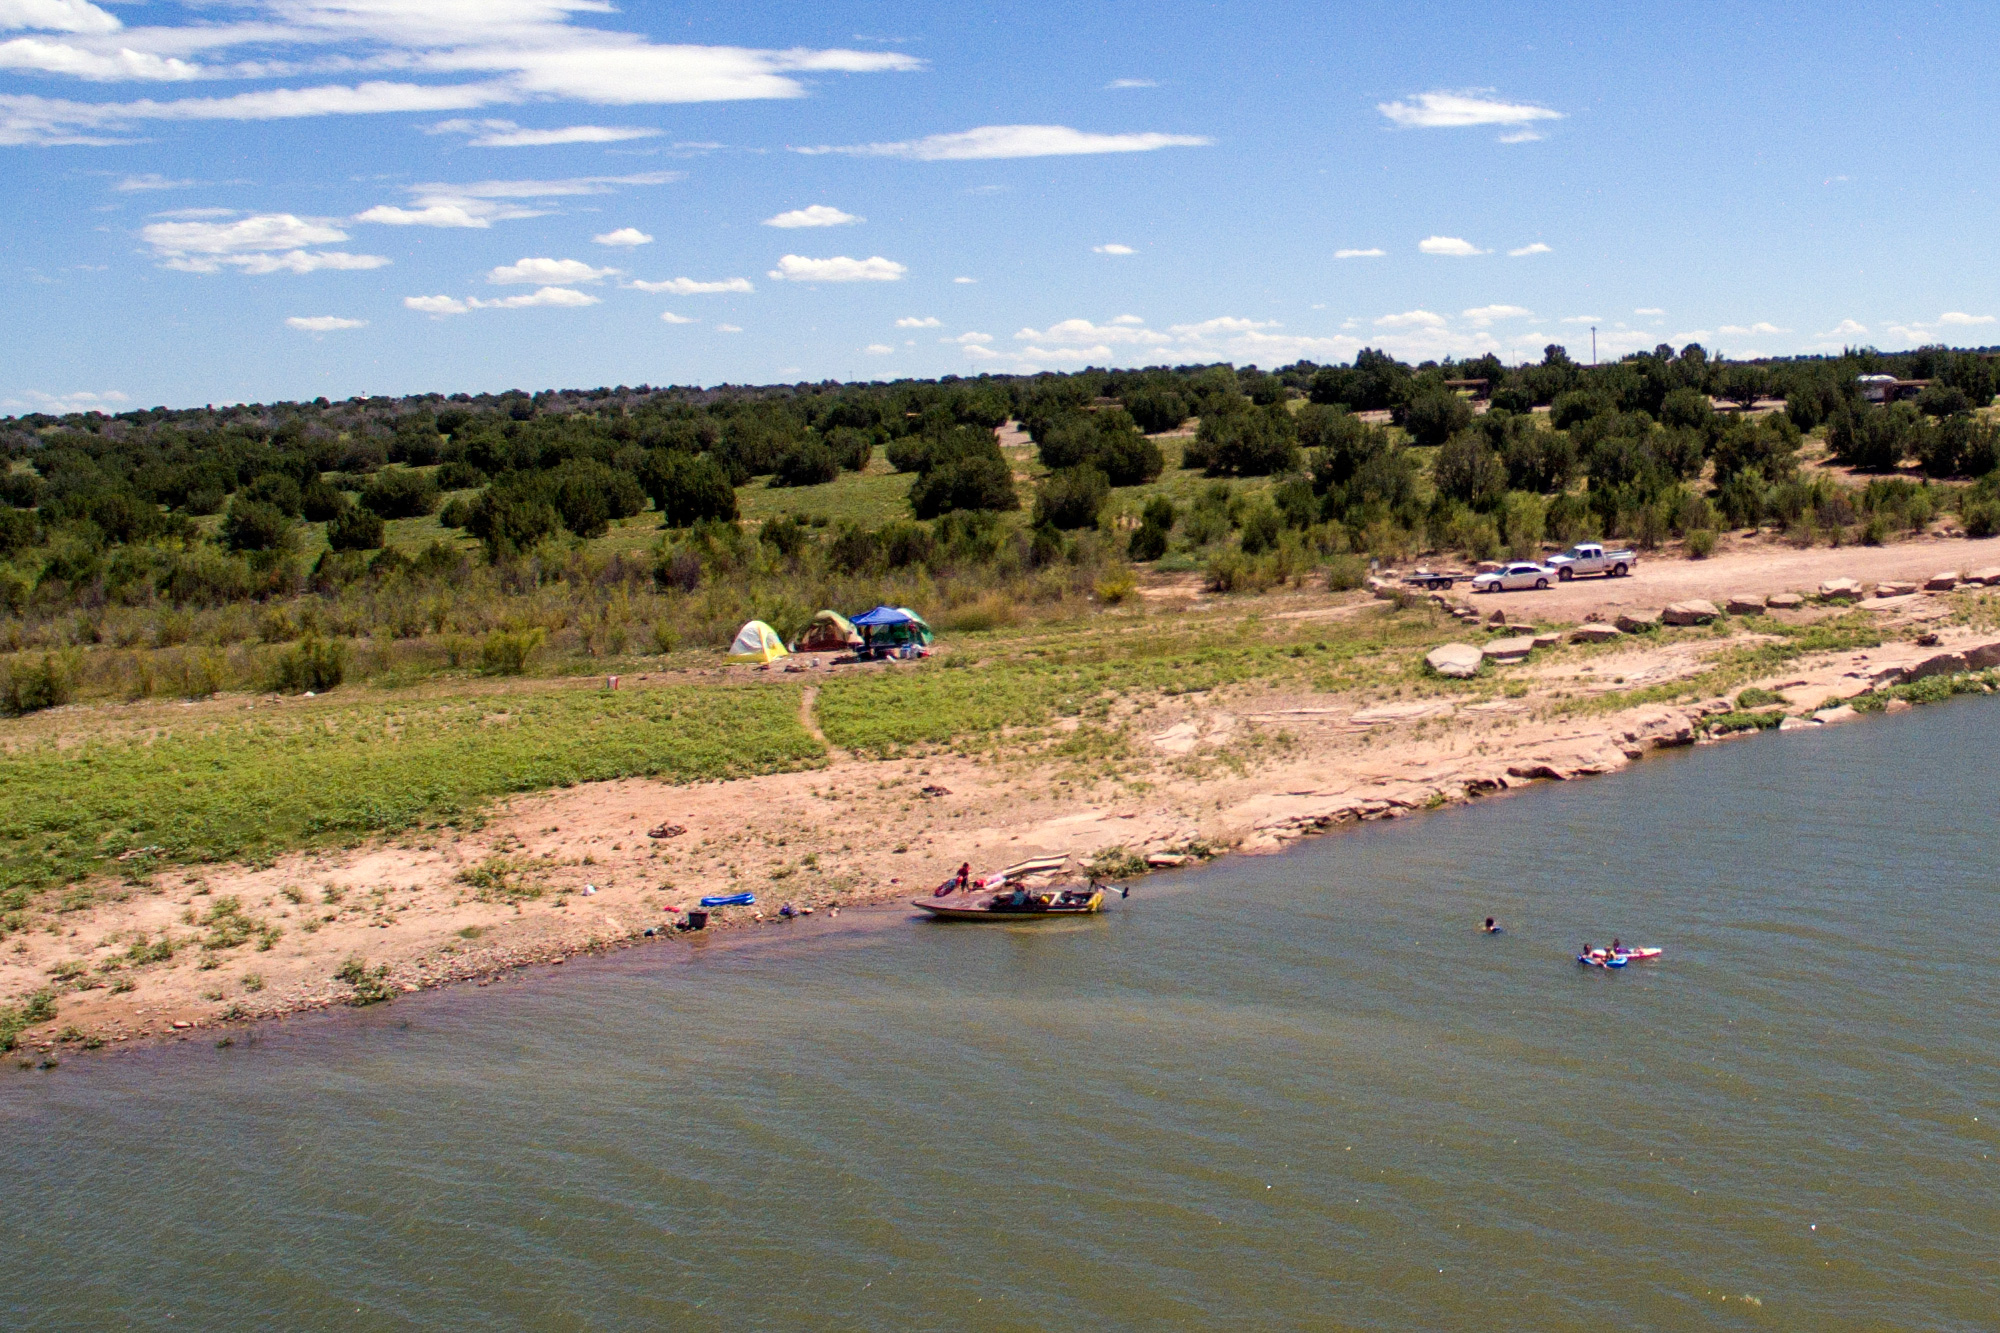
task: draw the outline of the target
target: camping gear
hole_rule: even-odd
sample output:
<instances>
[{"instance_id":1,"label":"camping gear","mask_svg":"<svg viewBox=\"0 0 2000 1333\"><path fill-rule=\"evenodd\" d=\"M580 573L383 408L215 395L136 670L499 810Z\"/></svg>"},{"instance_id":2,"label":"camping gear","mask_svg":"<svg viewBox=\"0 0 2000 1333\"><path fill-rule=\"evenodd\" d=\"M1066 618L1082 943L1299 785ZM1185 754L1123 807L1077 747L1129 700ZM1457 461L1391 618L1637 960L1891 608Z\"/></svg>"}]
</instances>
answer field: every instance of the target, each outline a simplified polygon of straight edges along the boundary
<instances>
[{"instance_id":1,"label":"camping gear","mask_svg":"<svg viewBox=\"0 0 2000 1333\"><path fill-rule=\"evenodd\" d=\"M699 905L704 908L754 905L756 900L754 894L749 891L731 895L713 895L704 897L699 900Z\"/></svg>"},{"instance_id":2,"label":"camping gear","mask_svg":"<svg viewBox=\"0 0 2000 1333\"><path fill-rule=\"evenodd\" d=\"M882 657L892 656L913 657L926 655L934 637L928 623L908 608L880 605L854 619L852 623L865 637L865 650L869 656Z\"/></svg>"},{"instance_id":3,"label":"camping gear","mask_svg":"<svg viewBox=\"0 0 2000 1333\"><path fill-rule=\"evenodd\" d=\"M729 650L728 657L734 661L752 661L766 664L788 655L788 651L772 627L760 620L753 620L746 623L739 631Z\"/></svg>"},{"instance_id":4,"label":"camping gear","mask_svg":"<svg viewBox=\"0 0 2000 1333\"><path fill-rule=\"evenodd\" d=\"M864 642L863 636L852 623L835 611L824 609L815 615L809 625L789 647L793 653L845 652L860 648Z\"/></svg>"},{"instance_id":5,"label":"camping gear","mask_svg":"<svg viewBox=\"0 0 2000 1333\"><path fill-rule=\"evenodd\" d=\"M940 920L989 922L1045 919L1062 916L1096 914L1102 910L1105 894L1103 887L1093 883L1082 889L1030 891L1018 889L1003 891L977 906L950 906L922 899L914 900L914 905Z\"/></svg>"},{"instance_id":6,"label":"camping gear","mask_svg":"<svg viewBox=\"0 0 2000 1333\"><path fill-rule=\"evenodd\" d=\"M706 910L691 910L686 913L683 929L691 931L704 930L708 924L709 914Z\"/></svg>"}]
</instances>

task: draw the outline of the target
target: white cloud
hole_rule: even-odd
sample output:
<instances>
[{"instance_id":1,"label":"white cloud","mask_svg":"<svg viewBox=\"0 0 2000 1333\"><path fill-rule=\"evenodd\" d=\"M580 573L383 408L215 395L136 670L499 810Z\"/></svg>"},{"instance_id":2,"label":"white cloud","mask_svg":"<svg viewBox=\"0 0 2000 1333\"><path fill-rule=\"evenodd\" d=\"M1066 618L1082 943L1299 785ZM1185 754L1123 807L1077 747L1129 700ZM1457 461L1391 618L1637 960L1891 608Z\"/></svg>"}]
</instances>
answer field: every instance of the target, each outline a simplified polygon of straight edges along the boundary
<instances>
[{"instance_id":1,"label":"white cloud","mask_svg":"<svg viewBox=\"0 0 2000 1333\"><path fill-rule=\"evenodd\" d=\"M895 322L895 327L907 329L928 328L940 327L941 321L935 317L912 317L898 318Z\"/></svg>"},{"instance_id":2,"label":"white cloud","mask_svg":"<svg viewBox=\"0 0 2000 1333\"><path fill-rule=\"evenodd\" d=\"M1422 253L1430 255L1456 257L1468 257L1486 254L1491 252L1479 248L1463 238L1434 235L1420 241L1418 247Z\"/></svg>"},{"instance_id":3,"label":"white cloud","mask_svg":"<svg viewBox=\"0 0 2000 1333\"><path fill-rule=\"evenodd\" d=\"M748 293L754 290L750 280L743 278L732 278L709 281L698 281L683 276L674 279L657 282L634 280L627 284L631 288L650 293L665 293L679 295L694 295L728 293Z\"/></svg>"},{"instance_id":4,"label":"white cloud","mask_svg":"<svg viewBox=\"0 0 2000 1333\"><path fill-rule=\"evenodd\" d=\"M1117 90L1151 88L1159 86L1157 82L1153 80L1138 78L1118 78L1105 85L1107 90Z\"/></svg>"},{"instance_id":5,"label":"white cloud","mask_svg":"<svg viewBox=\"0 0 2000 1333\"><path fill-rule=\"evenodd\" d=\"M1532 129L1517 131L1499 136L1497 142L1504 144L1512 144L1542 141L1545 137L1541 132Z\"/></svg>"},{"instance_id":6,"label":"white cloud","mask_svg":"<svg viewBox=\"0 0 2000 1333\"><path fill-rule=\"evenodd\" d=\"M895 347L886 344L874 343L866 346L864 350L868 355L888 355L894 353Z\"/></svg>"},{"instance_id":7,"label":"white cloud","mask_svg":"<svg viewBox=\"0 0 2000 1333\"><path fill-rule=\"evenodd\" d=\"M659 136L662 131L649 127L580 125L542 129L522 128L513 121L496 119L477 120L453 119L428 127L427 133L461 133L470 135L469 145L479 147L518 147L549 146L584 143L614 143Z\"/></svg>"},{"instance_id":8,"label":"white cloud","mask_svg":"<svg viewBox=\"0 0 2000 1333\"><path fill-rule=\"evenodd\" d=\"M805 208L786 211L764 220L762 225L785 229L828 227L854 224L866 220L831 206L816 204Z\"/></svg>"},{"instance_id":9,"label":"white cloud","mask_svg":"<svg viewBox=\"0 0 2000 1333\"><path fill-rule=\"evenodd\" d=\"M1494 125L1517 126L1564 118L1562 113L1538 105L1501 102L1481 95L1492 90L1471 89L1456 92L1442 91L1421 94L1409 100L1378 104L1377 109L1392 122L1404 128L1461 128Z\"/></svg>"},{"instance_id":10,"label":"white cloud","mask_svg":"<svg viewBox=\"0 0 2000 1333\"><path fill-rule=\"evenodd\" d=\"M738 333L743 332L742 326L726 323L720 323L713 326L718 332L729 333Z\"/></svg>"},{"instance_id":11,"label":"white cloud","mask_svg":"<svg viewBox=\"0 0 2000 1333\"><path fill-rule=\"evenodd\" d=\"M991 344L994 340L992 335L980 332L967 332L952 338L939 340L948 344L953 343L964 346L982 345Z\"/></svg>"},{"instance_id":12,"label":"white cloud","mask_svg":"<svg viewBox=\"0 0 2000 1333\"><path fill-rule=\"evenodd\" d=\"M1100 134L1057 125L1000 125L932 136L912 141L792 149L800 153L896 157L927 161L1001 159L1150 151L1170 147L1212 145L1210 137L1156 133Z\"/></svg>"},{"instance_id":13,"label":"white cloud","mask_svg":"<svg viewBox=\"0 0 2000 1333\"><path fill-rule=\"evenodd\" d=\"M0 0L0 30L27 29L85 34L105 34L119 31L123 25L118 18L87 0Z\"/></svg>"},{"instance_id":14,"label":"white cloud","mask_svg":"<svg viewBox=\"0 0 2000 1333\"><path fill-rule=\"evenodd\" d=\"M594 243L605 246L630 248L652 243L655 238L634 227L623 227L591 237Z\"/></svg>"},{"instance_id":15,"label":"white cloud","mask_svg":"<svg viewBox=\"0 0 2000 1333\"><path fill-rule=\"evenodd\" d=\"M1586 325L1602 323L1602 317L1594 315L1586 314L1577 316L1565 317L1560 320L1561 323L1575 325Z\"/></svg>"},{"instance_id":16,"label":"white cloud","mask_svg":"<svg viewBox=\"0 0 2000 1333\"><path fill-rule=\"evenodd\" d=\"M176 189L194 186L199 182L192 180L180 180L172 179L155 172L126 176L113 189L122 192L141 192Z\"/></svg>"},{"instance_id":17,"label":"white cloud","mask_svg":"<svg viewBox=\"0 0 2000 1333\"><path fill-rule=\"evenodd\" d=\"M537 201L608 194L623 186L644 186L670 183L682 179L682 173L666 171L622 176L599 176L544 180L491 180L459 184L427 183L408 187L417 208L379 205L356 215L353 221L389 225L485 229L495 222L544 216L550 209L511 201Z\"/></svg>"},{"instance_id":18,"label":"white cloud","mask_svg":"<svg viewBox=\"0 0 2000 1333\"><path fill-rule=\"evenodd\" d=\"M1995 317L1991 315L1974 315L1955 311L1943 313L1939 318L1938 325L1950 327L1965 327L1991 324L1995 322Z\"/></svg>"},{"instance_id":19,"label":"white cloud","mask_svg":"<svg viewBox=\"0 0 2000 1333\"><path fill-rule=\"evenodd\" d=\"M1509 250L1508 254L1512 257L1523 257L1551 253L1553 248L1542 242L1535 242L1524 246Z\"/></svg>"},{"instance_id":20,"label":"white cloud","mask_svg":"<svg viewBox=\"0 0 2000 1333\"><path fill-rule=\"evenodd\" d=\"M446 295L407 297L403 301L406 308L438 316L460 314L477 309L511 309L552 306L557 307L583 307L599 303L599 298L590 294L559 286L545 286L531 293L490 300L475 298L458 299Z\"/></svg>"},{"instance_id":21,"label":"white cloud","mask_svg":"<svg viewBox=\"0 0 2000 1333\"><path fill-rule=\"evenodd\" d=\"M1748 326L1722 325L1718 330L1721 334L1736 337L1758 335L1766 336L1791 332L1787 329L1783 329L1768 322L1761 321Z\"/></svg>"},{"instance_id":22,"label":"white cloud","mask_svg":"<svg viewBox=\"0 0 2000 1333\"><path fill-rule=\"evenodd\" d=\"M1133 248L1119 243L1108 243L1093 247L1093 253L1116 256L1127 256L1137 254Z\"/></svg>"},{"instance_id":23,"label":"white cloud","mask_svg":"<svg viewBox=\"0 0 2000 1333\"><path fill-rule=\"evenodd\" d=\"M1099 346L1134 345L1159 346L1173 341L1165 334L1115 321L1099 325L1087 319L1074 318L1055 323L1042 330L1024 327L1014 335L1016 340L1070 347L1085 345Z\"/></svg>"},{"instance_id":24,"label":"white cloud","mask_svg":"<svg viewBox=\"0 0 2000 1333\"><path fill-rule=\"evenodd\" d=\"M513 264L495 267L486 274L486 281L493 284L547 284L594 283L621 273L617 268L598 268L580 260L525 257Z\"/></svg>"},{"instance_id":25,"label":"white cloud","mask_svg":"<svg viewBox=\"0 0 2000 1333\"><path fill-rule=\"evenodd\" d=\"M1417 309L1399 314L1393 314L1378 318L1374 322L1377 327L1396 329L1409 328L1441 328L1447 325L1448 321L1445 317L1423 309Z\"/></svg>"},{"instance_id":26,"label":"white cloud","mask_svg":"<svg viewBox=\"0 0 2000 1333\"><path fill-rule=\"evenodd\" d=\"M1386 253L1382 248L1354 248L1340 249L1335 252L1335 258L1341 260L1360 258L1371 258L1384 257Z\"/></svg>"},{"instance_id":27,"label":"white cloud","mask_svg":"<svg viewBox=\"0 0 2000 1333\"><path fill-rule=\"evenodd\" d=\"M334 251L308 251L303 247L345 241L349 235L325 220L306 219L290 214L260 214L229 221L172 221L151 223L141 229L141 238L151 247L162 266L188 272L215 273L227 266L248 274L305 273L323 269L350 270L379 268L391 263L386 257Z\"/></svg>"},{"instance_id":28,"label":"white cloud","mask_svg":"<svg viewBox=\"0 0 2000 1333\"><path fill-rule=\"evenodd\" d=\"M962 276L952 278L953 283L959 285L973 285L979 281L975 278Z\"/></svg>"},{"instance_id":29,"label":"white cloud","mask_svg":"<svg viewBox=\"0 0 2000 1333\"><path fill-rule=\"evenodd\" d=\"M821 259L786 254L778 261L779 267L767 272L771 279L814 283L819 282L892 281L901 279L908 271L906 266L879 256L858 260L844 256Z\"/></svg>"},{"instance_id":30,"label":"white cloud","mask_svg":"<svg viewBox=\"0 0 2000 1333\"><path fill-rule=\"evenodd\" d=\"M116 410L129 401L128 395L120 391L81 391L59 395L29 389L21 397L0 399L0 407L60 414L98 410Z\"/></svg>"},{"instance_id":31,"label":"white cloud","mask_svg":"<svg viewBox=\"0 0 2000 1333\"><path fill-rule=\"evenodd\" d=\"M1501 304L1495 304L1464 310L1462 315L1476 327L1487 327L1495 321L1529 318L1533 317L1533 311L1520 306Z\"/></svg>"},{"instance_id":32,"label":"white cloud","mask_svg":"<svg viewBox=\"0 0 2000 1333\"><path fill-rule=\"evenodd\" d=\"M307 317L288 317L285 321L286 325L294 329L315 333L321 333L365 327L369 321L328 315Z\"/></svg>"},{"instance_id":33,"label":"white cloud","mask_svg":"<svg viewBox=\"0 0 2000 1333\"><path fill-rule=\"evenodd\" d=\"M680 315L672 311L663 311L660 316L661 321L671 324L682 325L698 322L695 318Z\"/></svg>"},{"instance_id":34,"label":"white cloud","mask_svg":"<svg viewBox=\"0 0 2000 1333\"><path fill-rule=\"evenodd\" d=\"M1643 307L1634 309L1634 315L1653 317L1662 316L1666 313L1664 308L1650 307Z\"/></svg>"},{"instance_id":35,"label":"white cloud","mask_svg":"<svg viewBox=\"0 0 2000 1333\"><path fill-rule=\"evenodd\" d=\"M616 13L606 0L452 0L423 6L410 0L249 0L242 20L125 29L111 13L80 0L0 0L0 26L60 31L60 38L26 37L0 44L0 63L91 80L139 81L204 77L287 78L308 70L406 71L427 81L275 88L233 96L95 103L15 96L0 106L0 141L18 143L105 143L104 130L122 131L145 121L253 120L398 111L459 111L556 99L612 106L806 97L809 78L826 74L920 70L924 61L894 52L795 48L783 50L652 43L642 33L576 24L573 16ZM589 125L548 129L474 127L491 146L614 141L656 133L642 128ZM243 59L228 63L233 48L248 48ZM197 54L225 63L195 64Z\"/></svg>"}]
</instances>

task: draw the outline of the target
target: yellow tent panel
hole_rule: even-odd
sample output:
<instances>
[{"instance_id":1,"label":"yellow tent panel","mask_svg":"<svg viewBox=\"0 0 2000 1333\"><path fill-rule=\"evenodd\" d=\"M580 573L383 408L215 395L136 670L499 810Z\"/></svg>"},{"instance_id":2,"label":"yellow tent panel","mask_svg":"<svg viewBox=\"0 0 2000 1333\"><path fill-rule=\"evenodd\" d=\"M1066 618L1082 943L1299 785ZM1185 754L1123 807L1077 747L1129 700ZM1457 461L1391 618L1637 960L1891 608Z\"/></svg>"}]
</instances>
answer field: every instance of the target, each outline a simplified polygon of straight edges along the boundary
<instances>
[{"instance_id":1,"label":"yellow tent panel","mask_svg":"<svg viewBox=\"0 0 2000 1333\"><path fill-rule=\"evenodd\" d=\"M790 654L772 627L760 620L754 620L745 624L739 631L729 651L728 657L734 661L749 661L767 663Z\"/></svg>"}]
</instances>

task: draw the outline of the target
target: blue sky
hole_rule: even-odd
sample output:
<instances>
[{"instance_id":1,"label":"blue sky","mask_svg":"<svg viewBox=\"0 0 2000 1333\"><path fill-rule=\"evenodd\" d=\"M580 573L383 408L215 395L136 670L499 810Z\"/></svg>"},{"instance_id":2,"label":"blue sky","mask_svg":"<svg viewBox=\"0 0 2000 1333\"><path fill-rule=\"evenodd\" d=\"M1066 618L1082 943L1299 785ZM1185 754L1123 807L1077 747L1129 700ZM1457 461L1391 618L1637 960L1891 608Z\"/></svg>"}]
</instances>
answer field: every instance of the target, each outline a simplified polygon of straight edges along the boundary
<instances>
[{"instance_id":1,"label":"blue sky","mask_svg":"<svg viewBox=\"0 0 2000 1333\"><path fill-rule=\"evenodd\" d=\"M1691 339L1736 355L2000 341L2000 279L1989 259L1999 197L1993 6L1455 6L1435 4L681 5L558 0L0 0L0 153L6 160L0 410L149 406L433 391L871 378L1162 362L1344 360L1365 344L1413 358L1451 354L1536 359L1547 341L1602 355Z\"/></svg>"}]
</instances>

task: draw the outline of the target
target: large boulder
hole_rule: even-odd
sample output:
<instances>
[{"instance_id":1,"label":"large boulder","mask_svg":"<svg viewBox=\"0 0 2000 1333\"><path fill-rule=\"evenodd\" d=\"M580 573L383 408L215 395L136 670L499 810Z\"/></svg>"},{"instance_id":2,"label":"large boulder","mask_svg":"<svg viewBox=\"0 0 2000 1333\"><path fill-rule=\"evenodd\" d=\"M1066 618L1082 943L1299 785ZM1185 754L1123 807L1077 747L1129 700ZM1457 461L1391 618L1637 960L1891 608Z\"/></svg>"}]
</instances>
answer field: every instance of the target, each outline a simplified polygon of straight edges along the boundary
<instances>
[{"instance_id":1,"label":"large boulder","mask_svg":"<svg viewBox=\"0 0 2000 1333\"><path fill-rule=\"evenodd\" d=\"M1903 670L1899 678L1906 684L1933 676L1962 674L1970 669L1967 656L1959 651L1937 654Z\"/></svg>"},{"instance_id":2,"label":"large boulder","mask_svg":"<svg viewBox=\"0 0 2000 1333\"><path fill-rule=\"evenodd\" d=\"M1617 617L1616 627L1628 633L1641 632L1658 628L1662 622L1662 613L1658 610L1637 610L1622 613Z\"/></svg>"},{"instance_id":3,"label":"large boulder","mask_svg":"<svg viewBox=\"0 0 2000 1333\"><path fill-rule=\"evenodd\" d=\"M2000 667L2000 640L1989 643L1967 647L1962 650L1967 662L1968 669L1978 671Z\"/></svg>"},{"instance_id":4,"label":"large boulder","mask_svg":"<svg viewBox=\"0 0 2000 1333\"><path fill-rule=\"evenodd\" d=\"M1623 637L1623 631L1611 625L1592 623L1577 626L1570 634L1571 642L1586 643L1601 643L1614 641Z\"/></svg>"},{"instance_id":5,"label":"large boulder","mask_svg":"<svg viewBox=\"0 0 2000 1333\"><path fill-rule=\"evenodd\" d=\"M1969 572L1966 576L1966 581L1987 586L2000 585L2000 567L1991 566Z\"/></svg>"},{"instance_id":6,"label":"large boulder","mask_svg":"<svg viewBox=\"0 0 2000 1333\"><path fill-rule=\"evenodd\" d=\"M1737 595L1727 598L1726 609L1729 614L1740 616L1753 616L1763 614L1766 609L1766 599L1760 595Z\"/></svg>"},{"instance_id":7,"label":"large boulder","mask_svg":"<svg viewBox=\"0 0 2000 1333\"><path fill-rule=\"evenodd\" d=\"M1464 679L1476 676L1486 651L1478 646L1453 642L1437 648L1426 655L1426 662L1433 671L1441 676Z\"/></svg>"},{"instance_id":8,"label":"large boulder","mask_svg":"<svg viewBox=\"0 0 2000 1333\"><path fill-rule=\"evenodd\" d=\"M1828 725L1857 720L1862 715L1851 705L1842 704L1832 708L1824 709L1813 714L1813 720L1823 725Z\"/></svg>"},{"instance_id":9,"label":"large boulder","mask_svg":"<svg viewBox=\"0 0 2000 1333\"><path fill-rule=\"evenodd\" d=\"M1802 605L1803 597L1797 593L1785 592L1771 595L1766 599L1766 604L1769 609L1795 609Z\"/></svg>"},{"instance_id":10,"label":"large boulder","mask_svg":"<svg viewBox=\"0 0 2000 1333\"><path fill-rule=\"evenodd\" d=\"M1707 624L1719 618L1721 612L1710 602L1699 598L1670 604L1660 613L1661 619L1666 625L1683 627Z\"/></svg>"},{"instance_id":11,"label":"large boulder","mask_svg":"<svg viewBox=\"0 0 2000 1333\"><path fill-rule=\"evenodd\" d=\"M1900 581L1885 581L1878 583L1874 594L1878 599L1910 595L1918 592L1918 587L1914 582Z\"/></svg>"},{"instance_id":12,"label":"large boulder","mask_svg":"<svg viewBox=\"0 0 2000 1333\"><path fill-rule=\"evenodd\" d=\"M1929 592L1951 592L1957 587L1960 580L1957 571L1945 571L1933 575L1925 582L1924 589Z\"/></svg>"},{"instance_id":13,"label":"large boulder","mask_svg":"<svg viewBox=\"0 0 2000 1333\"><path fill-rule=\"evenodd\" d=\"M1524 635L1492 640L1483 648L1484 656L1499 662L1511 664L1526 660L1535 645L1534 636Z\"/></svg>"},{"instance_id":14,"label":"large boulder","mask_svg":"<svg viewBox=\"0 0 2000 1333\"><path fill-rule=\"evenodd\" d=\"M1861 597L1863 589L1860 581L1850 578L1833 578L1819 584L1819 594L1822 598Z\"/></svg>"}]
</instances>

